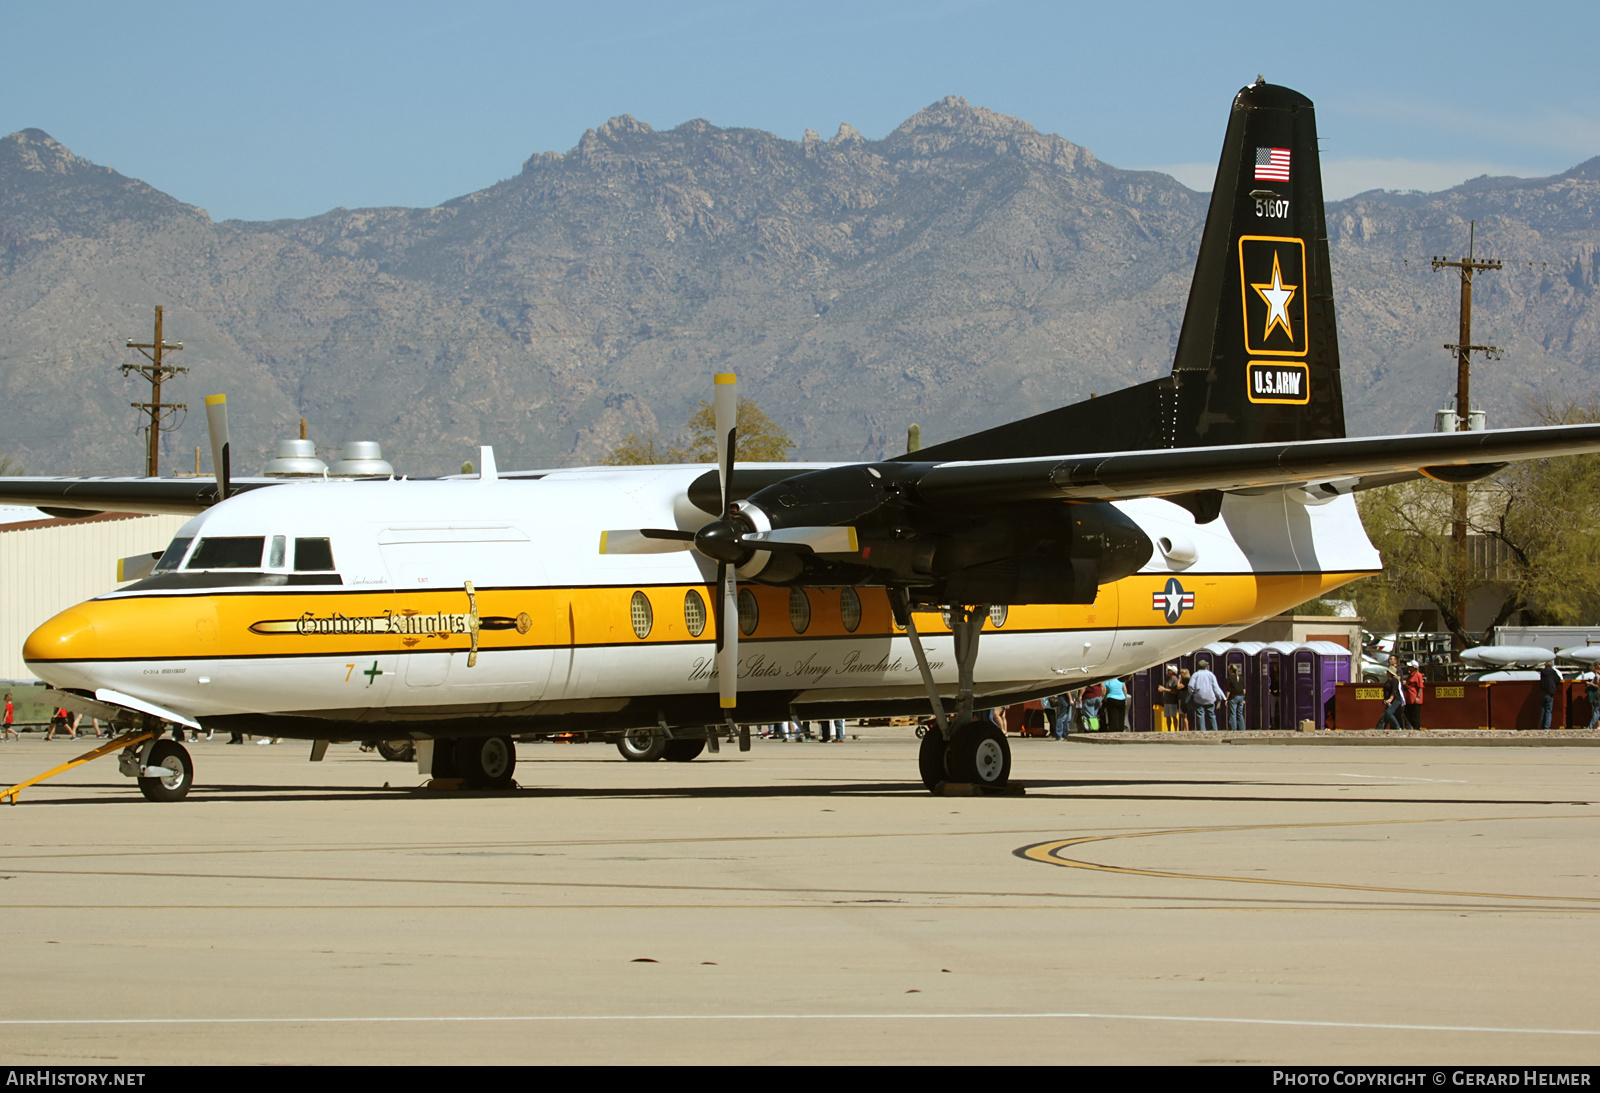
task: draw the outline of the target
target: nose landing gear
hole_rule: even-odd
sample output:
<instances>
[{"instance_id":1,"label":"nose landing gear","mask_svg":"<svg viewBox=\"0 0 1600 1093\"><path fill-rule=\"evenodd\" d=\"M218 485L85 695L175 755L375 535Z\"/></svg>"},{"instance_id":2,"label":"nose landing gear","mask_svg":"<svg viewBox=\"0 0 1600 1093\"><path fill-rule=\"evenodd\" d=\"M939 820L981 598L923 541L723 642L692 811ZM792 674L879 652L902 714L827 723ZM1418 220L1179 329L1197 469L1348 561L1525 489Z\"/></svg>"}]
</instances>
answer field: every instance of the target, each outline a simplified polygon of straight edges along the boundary
<instances>
[{"instance_id":1,"label":"nose landing gear","mask_svg":"<svg viewBox=\"0 0 1600 1093\"><path fill-rule=\"evenodd\" d=\"M137 779L140 790L146 799L154 801L177 801L186 797L192 786L193 763L189 753L182 745L174 741L164 739L153 742L144 756Z\"/></svg>"}]
</instances>

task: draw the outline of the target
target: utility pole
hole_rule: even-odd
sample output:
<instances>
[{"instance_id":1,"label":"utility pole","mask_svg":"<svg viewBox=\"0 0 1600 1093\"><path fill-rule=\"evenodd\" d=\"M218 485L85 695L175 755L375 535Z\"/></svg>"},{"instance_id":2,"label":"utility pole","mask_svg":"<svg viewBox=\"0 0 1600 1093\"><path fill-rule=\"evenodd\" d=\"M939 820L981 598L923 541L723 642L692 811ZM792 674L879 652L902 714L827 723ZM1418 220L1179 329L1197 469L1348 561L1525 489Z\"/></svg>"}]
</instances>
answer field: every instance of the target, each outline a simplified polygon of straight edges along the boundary
<instances>
[{"instance_id":1,"label":"utility pole","mask_svg":"<svg viewBox=\"0 0 1600 1093\"><path fill-rule=\"evenodd\" d=\"M1452 261L1442 255L1432 258L1432 269L1455 268L1460 271L1459 341L1455 344L1446 344L1444 348L1457 351L1456 431L1466 431L1471 423L1470 380L1471 352L1482 352L1490 359L1498 359L1501 351L1497 346L1471 344L1472 289L1474 273L1479 270L1500 270L1504 264L1499 260L1475 260L1475 220L1469 224L1469 253L1464 259ZM1470 573L1467 546L1468 495L1466 483L1453 486L1454 592L1454 607L1459 630L1465 633L1467 613L1467 589ZM1457 652L1462 649L1459 636Z\"/></svg>"},{"instance_id":2,"label":"utility pole","mask_svg":"<svg viewBox=\"0 0 1600 1093\"><path fill-rule=\"evenodd\" d=\"M163 420L170 418L175 411L187 409L186 404L161 402L161 390L163 381L188 372L187 368L163 363L164 352L181 350L183 345L163 342L163 306L157 305L155 309L153 342L149 343L126 342L127 347L139 350L148 360L149 364L125 364L120 367L123 374L137 372L153 385L151 401L146 403L135 402L129 405L149 415L146 475L153 478L159 476L159 451Z\"/></svg>"}]
</instances>

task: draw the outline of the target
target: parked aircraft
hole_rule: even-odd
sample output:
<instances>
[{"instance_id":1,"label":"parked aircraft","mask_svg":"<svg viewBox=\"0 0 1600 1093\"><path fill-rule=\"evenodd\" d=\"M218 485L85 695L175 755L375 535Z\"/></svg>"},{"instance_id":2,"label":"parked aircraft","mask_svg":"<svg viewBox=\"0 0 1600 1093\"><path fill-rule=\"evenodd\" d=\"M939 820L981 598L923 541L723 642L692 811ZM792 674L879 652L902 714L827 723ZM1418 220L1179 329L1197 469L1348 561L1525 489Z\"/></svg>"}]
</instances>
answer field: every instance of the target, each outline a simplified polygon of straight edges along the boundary
<instances>
[{"instance_id":1,"label":"parked aircraft","mask_svg":"<svg viewBox=\"0 0 1600 1093\"><path fill-rule=\"evenodd\" d=\"M1295 91L1258 81L1235 96L1172 374L1135 387L877 463L737 465L732 376L717 376L718 467L648 466L499 473L488 448L476 477L424 480L233 481L221 401L211 400L216 483L138 479L0 479L0 501L65 509L195 513L144 579L55 616L26 640L25 660L70 706L148 733L172 724L312 740L314 759L329 740L413 738L423 769L492 787L511 783L518 734L628 732L639 750L690 758L735 723L924 712L932 704L940 731L924 735L918 761L923 781L1004 785L1012 772L1007 740L978 710L1046 695L1158 663L1381 568L1356 511L1353 492L1420 476L1470 482L1513 460L1600 451L1600 425L1346 439L1313 104ZM192 785L193 761L178 741L150 738L124 749L120 765L152 799L180 799Z\"/></svg>"}]
</instances>

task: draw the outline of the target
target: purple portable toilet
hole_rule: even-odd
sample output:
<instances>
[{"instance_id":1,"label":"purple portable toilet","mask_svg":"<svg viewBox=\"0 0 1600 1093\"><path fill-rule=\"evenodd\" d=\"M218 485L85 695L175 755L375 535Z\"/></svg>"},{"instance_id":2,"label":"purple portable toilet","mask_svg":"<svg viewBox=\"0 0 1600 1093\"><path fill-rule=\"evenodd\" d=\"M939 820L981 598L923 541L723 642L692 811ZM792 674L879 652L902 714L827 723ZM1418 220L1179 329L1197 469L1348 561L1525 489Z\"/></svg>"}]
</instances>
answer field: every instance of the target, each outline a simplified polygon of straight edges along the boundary
<instances>
[{"instance_id":1,"label":"purple portable toilet","mask_svg":"<svg viewBox=\"0 0 1600 1093\"><path fill-rule=\"evenodd\" d=\"M1295 666L1295 689L1296 707L1294 713L1296 720L1311 719L1318 730L1327 728L1327 718L1334 696L1336 683L1351 681L1351 653L1342 646L1332 642L1318 641L1303 644L1293 655ZM1310 664L1310 673L1301 672L1302 664ZM1304 685L1307 678L1311 681L1309 686Z\"/></svg>"},{"instance_id":2,"label":"purple portable toilet","mask_svg":"<svg viewBox=\"0 0 1600 1093\"><path fill-rule=\"evenodd\" d=\"M1147 668L1131 674L1128 678L1128 730L1135 732L1149 732L1154 728L1151 706L1154 689L1152 674L1158 668Z\"/></svg>"},{"instance_id":3,"label":"purple portable toilet","mask_svg":"<svg viewBox=\"0 0 1600 1093\"><path fill-rule=\"evenodd\" d=\"M1288 659L1297 647L1295 643L1282 641L1266 644L1256 657L1258 680L1261 688L1254 727L1261 730L1279 730L1292 727L1289 723L1292 707L1292 667Z\"/></svg>"}]
</instances>

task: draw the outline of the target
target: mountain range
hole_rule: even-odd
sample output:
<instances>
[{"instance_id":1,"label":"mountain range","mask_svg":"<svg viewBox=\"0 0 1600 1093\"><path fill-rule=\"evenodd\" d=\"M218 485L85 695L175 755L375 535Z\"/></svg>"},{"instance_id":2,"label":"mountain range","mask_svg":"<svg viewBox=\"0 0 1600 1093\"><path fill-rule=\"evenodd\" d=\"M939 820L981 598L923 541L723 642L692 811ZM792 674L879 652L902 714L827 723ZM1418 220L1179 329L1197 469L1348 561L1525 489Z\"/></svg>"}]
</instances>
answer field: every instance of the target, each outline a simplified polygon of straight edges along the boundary
<instances>
[{"instance_id":1,"label":"mountain range","mask_svg":"<svg viewBox=\"0 0 1600 1093\"><path fill-rule=\"evenodd\" d=\"M254 473L304 416L326 457L348 439L376 439L402 473L448 473L491 443L503 468L591 463L630 432L676 433L722 370L797 440L799 459L862 459L899 453L913 421L929 444L1164 374L1170 367L1209 198L1158 172L1119 170L1063 138L951 96L919 112L879 141L843 125L830 140L808 130L800 141L696 120L659 132L625 114L585 133L570 151L533 154L514 176L432 208L339 208L305 220L215 222L202 210L78 156L39 129L0 138L0 450L32 473L142 473L143 447L132 402L147 400L149 388L116 368L139 359L124 343L150 340L153 305L165 306L165 337L185 347L169 359L192 370L163 390L192 409L165 441L164 470L192 470L194 446L204 446L203 396L225 390L232 410L236 473ZM1474 397L1495 426L1516 424L1528 396L1586 399L1600 381L1600 156L1550 179L1479 178L1436 194L1375 191L1327 205L1350 433L1423 431L1454 393L1458 279L1429 258L1464 254L1473 220L1477 256L1504 258L1506 268L1477 275L1472 340L1502 346L1503 358L1474 366Z\"/></svg>"}]
</instances>

